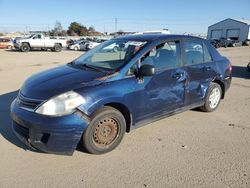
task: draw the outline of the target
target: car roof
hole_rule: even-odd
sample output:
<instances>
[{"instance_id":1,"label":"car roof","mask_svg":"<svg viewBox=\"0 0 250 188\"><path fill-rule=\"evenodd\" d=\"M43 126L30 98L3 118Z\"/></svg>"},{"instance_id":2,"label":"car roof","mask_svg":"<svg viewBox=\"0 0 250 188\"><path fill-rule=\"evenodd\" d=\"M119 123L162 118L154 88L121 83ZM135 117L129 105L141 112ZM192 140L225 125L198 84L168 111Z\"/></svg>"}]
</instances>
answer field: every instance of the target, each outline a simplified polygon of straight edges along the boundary
<instances>
[{"instance_id":1,"label":"car roof","mask_svg":"<svg viewBox=\"0 0 250 188\"><path fill-rule=\"evenodd\" d=\"M143 41L147 41L149 42L157 40L162 40L174 38L190 38L197 39L201 39L203 38L188 35L184 35L168 34L138 34L134 35L128 35L120 37L118 37L111 40L128 40Z\"/></svg>"}]
</instances>

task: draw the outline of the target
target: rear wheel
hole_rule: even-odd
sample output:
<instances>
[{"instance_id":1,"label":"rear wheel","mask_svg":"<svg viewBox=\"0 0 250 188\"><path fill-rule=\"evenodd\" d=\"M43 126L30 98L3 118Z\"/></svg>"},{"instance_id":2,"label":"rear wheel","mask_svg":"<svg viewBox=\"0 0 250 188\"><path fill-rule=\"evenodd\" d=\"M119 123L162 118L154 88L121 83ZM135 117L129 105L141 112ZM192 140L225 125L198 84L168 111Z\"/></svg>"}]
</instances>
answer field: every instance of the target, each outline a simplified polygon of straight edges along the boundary
<instances>
[{"instance_id":1,"label":"rear wheel","mask_svg":"<svg viewBox=\"0 0 250 188\"><path fill-rule=\"evenodd\" d=\"M122 139L125 133L126 127L126 122L124 117L119 111L114 108L106 106L100 109L95 113L91 116L91 121L88 127L84 133L82 139L82 144L86 150L90 153L96 154L100 154L108 152L112 150L118 146Z\"/></svg>"},{"instance_id":2,"label":"rear wheel","mask_svg":"<svg viewBox=\"0 0 250 188\"><path fill-rule=\"evenodd\" d=\"M27 44L25 43L21 45L20 50L23 52L29 52L30 50L30 46Z\"/></svg>"},{"instance_id":3,"label":"rear wheel","mask_svg":"<svg viewBox=\"0 0 250 188\"><path fill-rule=\"evenodd\" d=\"M78 51L79 50L77 46L75 46L74 49L76 51Z\"/></svg>"},{"instance_id":4,"label":"rear wheel","mask_svg":"<svg viewBox=\"0 0 250 188\"><path fill-rule=\"evenodd\" d=\"M54 49L54 51L59 52L63 49L62 48L60 44L55 44Z\"/></svg>"},{"instance_id":5,"label":"rear wheel","mask_svg":"<svg viewBox=\"0 0 250 188\"><path fill-rule=\"evenodd\" d=\"M219 105L221 98L222 94L222 90L219 84L212 82L209 87L205 101L204 107L203 105L201 108L202 110L206 112L211 112L215 110Z\"/></svg>"}]
</instances>

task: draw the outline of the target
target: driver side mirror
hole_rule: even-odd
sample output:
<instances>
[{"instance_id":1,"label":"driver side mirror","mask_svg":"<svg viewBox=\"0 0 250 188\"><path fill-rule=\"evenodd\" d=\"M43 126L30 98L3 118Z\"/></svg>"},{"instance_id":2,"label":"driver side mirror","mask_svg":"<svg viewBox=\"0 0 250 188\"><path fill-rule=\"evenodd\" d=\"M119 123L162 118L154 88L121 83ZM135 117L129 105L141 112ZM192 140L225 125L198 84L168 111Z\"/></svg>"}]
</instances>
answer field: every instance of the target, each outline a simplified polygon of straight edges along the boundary
<instances>
[{"instance_id":1,"label":"driver side mirror","mask_svg":"<svg viewBox=\"0 0 250 188\"><path fill-rule=\"evenodd\" d=\"M155 67L152 65L146 64L144 65L143 65L139 68L138 73L139 76L153 76L155 73Z\"/></svg>"}]
</instances>

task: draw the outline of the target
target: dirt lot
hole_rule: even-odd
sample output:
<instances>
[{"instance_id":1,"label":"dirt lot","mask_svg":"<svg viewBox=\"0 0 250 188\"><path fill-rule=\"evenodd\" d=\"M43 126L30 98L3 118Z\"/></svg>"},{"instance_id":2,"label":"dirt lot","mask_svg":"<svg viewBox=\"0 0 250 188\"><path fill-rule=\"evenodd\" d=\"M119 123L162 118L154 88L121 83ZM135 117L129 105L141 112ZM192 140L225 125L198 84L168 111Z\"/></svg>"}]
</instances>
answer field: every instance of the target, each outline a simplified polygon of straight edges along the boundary
<instances>
[{"instance_id":1,"label":"dirt lot","mask_svg":"<svg viewBox=\"0 0 250 188\"><path fill-rule=\"evenodd\" d=\"M213 113L207 113L191 110L151 124L126 134L122 143L116 150L104 155L92 155L77 151L71 156L60 156L29 151L13 134L11 130L11 121L9 115L9 106L25 79L36 72L61 65L79 56L83 52L65 51L60 53L46 52L34 52L24 53L0 50L0 173L0 187L98 187L208 187L250 187L250 123L249 119L250 105L250 73L246 72L245 66L250 60L250 47L240 47L236 48L219 49L221 53L229 58L233 64L233 82L229 91L217 110Z\"/></svg>"}]
</instances>

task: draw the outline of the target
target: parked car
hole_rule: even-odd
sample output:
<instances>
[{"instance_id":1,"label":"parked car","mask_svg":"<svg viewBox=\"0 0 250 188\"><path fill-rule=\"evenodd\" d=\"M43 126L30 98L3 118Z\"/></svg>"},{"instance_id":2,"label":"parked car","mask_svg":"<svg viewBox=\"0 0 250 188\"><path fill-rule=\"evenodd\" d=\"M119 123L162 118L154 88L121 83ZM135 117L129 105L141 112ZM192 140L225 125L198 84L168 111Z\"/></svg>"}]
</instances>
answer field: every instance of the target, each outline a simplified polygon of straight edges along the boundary
<instances>
[{"instance_id":1,"label":"parked car","mask_svg":"<svg viewBox=\"0 0 250 188\"><path fill-rule=\"evenodd\" d=\"M230 39L231 38L220 38L219 41L219 46L222 47L226 47L224 48L228 47L231 47L242 46L242 42Z\"/></svg>"},{"instance_id":2,"label":"parked car","mask_svg":"<svg viewBox=\"0 0 250 188\"><path fill-rule=\"evenodd\" d=\"M220 41L217 39L214 39L210 40L210 42L215 48L219 48L220 46Z\"/></svg>"},{"instance_id":3,"label":"parked car","mask_svg":"<svg viewBox=\"0 0 250 188\"><path fill-rule=\"evenodd\" d=\"M0 49L11 49L15 46L13 46L13 42L12 39L8 38L0 38Z\"/></svg>"},{"instance_id":4,"label":"parked car","mask_svg":"<svg viewBox=\"0 0 250 188\"><path fill-rule=\"evenodd\" d=\"M81 41L75 43L69 46L69 49L77 51L80 50L84 50L85 48L85 44L89 41L85 40L81 40Z\"/></svg>"},{"instance_id":5,"label":"parked car","mask_svg":"<svg viewBox=\"0 0 250 188\"><path fill-rule=\"evenodd\" d=\"M126 36L110 40L101 44L68 64L36 74L28 79L21 88L17 97L11 104L11 115L13 122L13 129L18 138L32 148L51 153L71 155L79 143L90 153L99 154L109 152L118 146L126 132L159 119L190 109L199 107L206 112L213 112L219 105L231 83L232 66L228 59L220 55L217 51L207 40L195 37L180 35L146 35L136 35ZM103 49L113 44L124 47L115 53Z\"/></svg>"},{"instance_id":6,"label":"parked car","mask_svg":"<svg viewBox=\"0 0 250 188\"><path fill-rule=\"evenodd\" d=\"M89 50L94 48L104 42L108 40L102 39L97 39L95 40L90 41L86 43L85 42L84 50Z\"/></svg>"},{"instance_id":7,"label":"parked car","mask_svg":"<svg viewBox=\"0 0 250 188\"><path fill-rule=\"evenodd\" d=\"M39 49L43 50L50 49L53 51L60 52L62 48L67 47L67 43L66 39L62 39L62 38L57 39L56 37L46 37L45 35L41 34L35 34L25 38L23 38L15 40L14 43L15 48L16 48L23 52L27 52L31 50L32 49Z\"/></svg>"},{"instance_id":8,"label":"parked car","mask_svg":"<svg viewBox=\"0 0 250 188\"><path fill-rule=\"evenodd\" d=\"M105 51L109 51L118 52L116 51L121 50L121 47L117 44L114 43L114 44L108 46L103 49L104 51L107 50Z\"/></svg>"},{"instance_id":9,"label":"parked car","mask_svg":"<svg viewBox=\"0 0 250 188\"><path fill-rule=\"evenodd\" d=\"M68 39L70 40L67 40L67 45L69 49L69 45L70 46L76 43L77 41L72 39Z\"/></svg>"}]
</instances>

